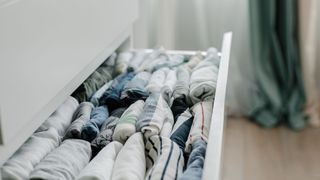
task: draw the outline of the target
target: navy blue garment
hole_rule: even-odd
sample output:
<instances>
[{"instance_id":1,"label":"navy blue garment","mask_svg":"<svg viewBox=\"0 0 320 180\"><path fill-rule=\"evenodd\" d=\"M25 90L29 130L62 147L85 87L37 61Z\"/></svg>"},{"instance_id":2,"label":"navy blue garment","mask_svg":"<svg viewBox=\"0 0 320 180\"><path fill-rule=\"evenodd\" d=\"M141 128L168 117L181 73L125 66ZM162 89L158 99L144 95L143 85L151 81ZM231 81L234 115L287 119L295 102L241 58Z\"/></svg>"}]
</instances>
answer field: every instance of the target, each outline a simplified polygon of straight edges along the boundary
<instances>
[{"instance_id":1,"label":"navy blue garment","mask_svg":"<svg viewBox=\"0 0 320 180\"><path fill-rule=\"evenodd\" d=\"M197 139L192 145L192 150L188 160L187 167L183 174L182 175L179 179L180 180L200 180L202 179L204 160L205 162L205 157L207 145L205 141L201 139Z\"/></svg>"},{"instance_id":2,"label":"navy blue garment","mask_svg":"<svg viewBox=\"0 0 320 180\"><path fill-rule=\"evenodd\" d=\"M126 84L135 76L135 74L134 72L130 72L118 76L114 79L110 87L106 90L102 96L99 101L99 104L102 104L107 105L108 109L111 111L120 107L124 106L120 99L121 95L121 93Z\"/></svg>"},{"instance_id":3,"label":"navy blue garment","mask_svg":"<svg viewBox=\"0 0 320 180\"><path fill-rule=\"evenodd\" d=\"M188 138L189 134L193 121L193 117L191 117L180 125L172 134L170 138L173 141L184 151L186 142Z\"/></svg>"},{"instance_id":4,"label":"navy blue garment","mask_svg":"<svg viewBox=\"0 0 320 180\"><path fill-rule=\"evenodd\" d=\"M181 114L188 108L188 103L187 105L186 97L182 96L182 97L175 98L171 107L171 110L173 114L174 118L174 122L176 122L176 121L180 115Z\"/></svg>"},{"instance_id":5,"label":"navy blue garment","mask_svg":"<svg viewBox=\"0 0 320 180\"><path fill-rule=\"evenodd\" d=\"M107 119L109 115L108 108L105 106L98 106L100 107L95 107L92 111L90 116L90 120L82 127L81 136L81 138L90 142L97 137L100 132L100 129L105 120Z\"/></svg>"}]
</instances>

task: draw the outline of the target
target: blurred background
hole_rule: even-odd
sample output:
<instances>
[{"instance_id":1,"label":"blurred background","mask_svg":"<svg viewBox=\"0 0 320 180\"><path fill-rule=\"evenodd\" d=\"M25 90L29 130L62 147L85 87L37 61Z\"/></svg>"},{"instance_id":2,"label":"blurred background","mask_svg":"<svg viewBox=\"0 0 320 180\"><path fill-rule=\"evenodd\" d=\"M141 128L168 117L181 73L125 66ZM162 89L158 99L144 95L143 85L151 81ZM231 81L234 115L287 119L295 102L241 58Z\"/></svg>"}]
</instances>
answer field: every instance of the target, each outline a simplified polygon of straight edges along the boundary
<instances>
[{"instance_id":1,"label":"blurred background","mask_svg":"<svg viewBox=\"0 0 320 180\"><path fill-rule=\"evenodd\" d=\"M320 25L320 2L316 0L270 0L266 1L250 0L148 0L140 0L140 18L134 29L134 48L152 48L162 46L168 49L191 50L203 50L213 46L220 49L223 32L233 31L233 38L229 73L227 101L228 115L227 128L225 140L223 179L320 179L320 142L319 97L319 60L320 54L318 50L320 39L318 33Z\"/></svg>"}]
</instances>

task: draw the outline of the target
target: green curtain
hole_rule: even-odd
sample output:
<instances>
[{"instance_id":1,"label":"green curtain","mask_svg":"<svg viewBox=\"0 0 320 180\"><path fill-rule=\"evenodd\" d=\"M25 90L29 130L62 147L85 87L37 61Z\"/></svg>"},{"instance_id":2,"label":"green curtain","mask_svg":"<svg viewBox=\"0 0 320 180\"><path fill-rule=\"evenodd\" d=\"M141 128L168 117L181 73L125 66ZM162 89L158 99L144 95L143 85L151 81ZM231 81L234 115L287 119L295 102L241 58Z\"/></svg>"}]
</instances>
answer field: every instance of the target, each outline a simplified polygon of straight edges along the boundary
<instances>
[{"instance_id":1,"label":"green curtain","mask_svg":"<svg viewBox=\"0 0 320 180\"><path fill-rule=\"evenodd\" d=\"M250 0L250 25L252 41L251 44L252 45L253 65L257 87L256 91L252 94L253 107L250 113L251 119L264 127L273 127L279 124L286 123L290 127L297 130L306 126L306 118L303 113L303 109L305 100L302 82L301 66L299 60L299 56L297 24L297 0Z\"/></svg>"}]
</instances>

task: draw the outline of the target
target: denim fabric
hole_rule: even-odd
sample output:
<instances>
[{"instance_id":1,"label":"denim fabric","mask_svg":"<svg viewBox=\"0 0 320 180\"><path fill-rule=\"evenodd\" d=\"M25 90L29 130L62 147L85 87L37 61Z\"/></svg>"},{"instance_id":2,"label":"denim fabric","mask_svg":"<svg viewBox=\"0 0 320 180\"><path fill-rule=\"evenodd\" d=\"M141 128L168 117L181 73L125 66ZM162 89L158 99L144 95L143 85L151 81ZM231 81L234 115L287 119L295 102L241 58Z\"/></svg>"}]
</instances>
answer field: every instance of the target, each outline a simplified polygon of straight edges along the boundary
<instances>
[{"instance_id":1,"label":"denim fabric","mask_svg":"<svg viewBox=\"0 0 320 180\"><path fill-rule=\"evenodd\" d=\"M119 76L114 79L112 84L111 85L105 92L102 96L100 100L100 104L103 105L107 105L108 109L111 111L119 107L122 107L123 105L120 99L121 93L128 82L134 77L135 73L131 72L128 73L124 74L123 74Z\"/></svg>"},{"instance_id":2,"label":"denim fabric","mask_svg":"<svg viewBox=\"0 0 320 180\"><path fill-rule=\"evenodd\" d=\"M90 119L82 128L81 134L81 138L90 142L95 138L97 137L100 131L100 129L102 125L107 118L109 114L108 110L106 106L100 106L94 108L91 113L91 117Z\"/></svg>"},{"instance_id":3,"label":"denim fabric","mask_svg":"<svg viewBox=\"0 0 320 180\"><path fill-rule=\"evenodd\" d=\"M179 179L180 180L201 180L203 172L203 167L205 159L207 145L206 142L200 139L199 139L195 141L192 146L192 150L187 163L187 168Z\"/></svg>"}]
</instances>

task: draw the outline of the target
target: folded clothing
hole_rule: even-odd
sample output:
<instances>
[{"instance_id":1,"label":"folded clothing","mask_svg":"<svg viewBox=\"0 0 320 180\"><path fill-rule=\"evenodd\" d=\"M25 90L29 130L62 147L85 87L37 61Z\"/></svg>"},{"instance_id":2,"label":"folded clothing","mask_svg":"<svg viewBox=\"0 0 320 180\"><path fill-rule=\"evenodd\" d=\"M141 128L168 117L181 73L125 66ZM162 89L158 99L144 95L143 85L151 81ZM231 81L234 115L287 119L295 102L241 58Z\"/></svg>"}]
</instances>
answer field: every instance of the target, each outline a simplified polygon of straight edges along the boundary
<instances>
[{"instance_id":1,"label":"folded clothing","mask_svg":"<svg viewBox=\"0 0 320 180\"><path fill-rule=\"evenodd\" d=\"M160 179L173 180L177 179L181 176L183 171L184 163L183 151L181 151L177 144L176 144L168 138L156 135L154 135L147 139L146 146L146 151L147 155L146 159L147 167L146 179Z\"/></svg>"},{"instance_id":2,"label":"folded clothing","mask_svg":"<svg viewBox=\"0 0 320 180\"><path fill-rule=\"evenodd\" d=\"M145 160L146 162L145 155L145 148L142 134L139 132L131 136L124 145L122 149L120 151L118 155L114 164L112 175L112 180L124 180L128 179L133 180L143 180L145 177L146 165Z\"/></svg>"},{"instance_id":3,"label":"folded clothing","mask_svg":"<svg viewBox=\"0 0 320 180\"><path fill-rule=\"evenodd\" d=\"M79 104L77 100L73 97L69 96L66 101L62 102L64 103L60 105L55 112L53 112L50 116L36 131L37 132L45 131L49 129L50 128L55 128L59 134L60 136L64 136L66 132L66 130L70 125L73 119L72 120L73 115L77 108Z\"/></svg>"},{"instance_id":4,"label":"folded clothing","mask_svg":"<svg viewBox=\"0 0 320 180\"><path fill-rule=\"evenodd\" d=\"M165 119L162 127L160 132L160 136L166 137L170 137L170 133L171 134L174 122L174 119L171 111L169 107L170 106L167 106L165 114L166 114L166 118Z\"/></svg>"},{"instance_id":5,"label":"folded clothing","mask_svg":"<svg viewBox=\"0 0 320 180\"><path fill-rule=\"evenodd\" d=\"M200 53L202 52L198 52L193 56L189 59L189 60L184 66L190 73L193 69L194 68L204 59L204 56Z\"/></svg>"},{"instance_id":6,"label":"folded clothing","mask_svg":"<svg viewBox=\"0 0 320 180\"><path fill-rule=\"evenodd\" d=\"M177 97L179 98L175 98L171 106L172 114L173 112L174 121L178 120L177 119L180 115L182 113L187 109L188 109L188 105L186 101L186 98L184 97Z\"/></svg>"},{"instance_id":7,"label":"folded clothing","mask_svg":"<svg viewBox=\"0 0 320 180\"><path fill-rule=\"evenodd\" d=\"M134 53L126 51L128 52L121 52L118 56L116 61L115 72L116 75L122 74L126 72L130 61L133 57L133 54Z\"/></svg>"},{"instance_id":8,"label":"folded clothing","mask_svg":"<svg viewBox=\"0 0 320 180\"><path fill-rule=\"evenodd\" d=\"M146 88L149 93L155 93L160 92L160 91L164 84L166 79L167 74L169 70L168 68L161 68L153 73L150 78L149 82Z\"/></svg>"},{"instance_id":9,"label":"folded clothing","mask_svg":"<svg viewBox=\"0 0 320 180\"><path fill-rule=\"evenodd\" d=\"M114 74L114 70L115 62L117 55L116 53L113 53L103 64L98 67L96 71L93 72L76 90L72 95L74 97L80 102L89 101L92 95L101 87L107 82L111 80L113 78Z\"/></svg>"},{"instance_id":10,"label":"folded clothing","mask_svg":"<svg viewBox=\"0 0 320 180\"><path fill-rule=\"evenodd\" d=\"M116 158L123 145L121 143L114 141L109 144L105 147L96 155L94 159L92 159L88 165L83 169L77 178L79 180L106 180L111 179L111 175L113 170L113 166Z\"/></svg>"},{"instance_id":11,"label":"folded clothing","mask_svg":"<svg viewBox=\"0 0 320 180\"><path fill-rule=\"evenodd\" d=\"M119 108L113 111L112 111L110 115L104 123L101 128L100 134L91 142L91 145L93 157L104 147L114 140L112 138L112 137L116 126L119 121L119 119L126 109L124 108Z\"/></svg>"},{"instance_id":12,"label":"folded clothing","mask_svg":"<svg viewBox=\"0 0 320 180\"><path fill-rule=\"evenodd\" d=\"M219 62L219 58L217 52L210 51L210 54L208 51L207 57L196 66L193 70L190 79L190 87L189 96L191 100L194 104L198 102L208 100L212 100L214 99L217 82L218 70L217 62Z\"/></svg>"},{"instance_id":13,"label":"folded clothing","mask_svg":"<svg viewBox=\"0 0 320 180\"><path fill-rule=\"evenodd\" d=\"M131 59L128 67L127 70L131 72L133 71L137 72L138 69L141 65L148 55L149 53L146 52L146 50L138 50L140 51L135 51L132 59Z\"/></svg>"},{"instance_id":14,"label":"folded clothing","mask_svg":"<svg viewBox=\"0 0 320 180\"><path fill-rule=\"evenodd\" d=\"M145 104L143 100L139 100L137 101L131 105L129 107L122 115L119 120L115 128L112 138L113 140L121 142L123 144L125 143L128 138L136 132L136 123L139 117L143 110L144 104Z\"/></svg>"},{"instance_id":15,"label":"folded clothing","mask_svg":"<svg viewBox=\"0 0 320 180\"><path fill-rule=\"evenodd\" d=\"M145 102L142 113L140 115L136 124L137 131L139 131L143 133L146 138L147 138L152 135L159 135L160 131L161 130L166 119L168 119L168 109L170 110L168 105L166 101L165 101L160 93L154 93L149 96Z\"/></svg>"},{"instance_id":16,"label":"folded clothing","mask_svg":"<svg viewBox=\"0 0 320 180\"><path fill-rule=\"evenodd\" d=\"M113 81L112 80L106 83L99 89L97 89L99 90L95 92L91 98L90 101L94 106L99 106L100 104L99 105L99 100L102 96L105 91L110 87Z\"/></svg>"},{"instance_id":17,"label":"folded clothing","mask_svg":"<svg viewBox=\"0 0 320 180\"><path fill-rule=\"evenodd\" d=\"M192 144L198 139L202 139L203 140L207 143L208 137L209 135L211 122L213 105L213 101L203 101L205 102L200 102L194 105L191 109L194 115L194 119L193 122L188 139L186 143L186 147L185 150L186 152L190 152Z\"/></svg>"},{"instance_id":18,"label":"folded clothing","mask_svg":"<svg viewBox=\"0 0 320 180\"><path fill-rule=\"evenodd\" d=\"M59 179L72 180L76 178L80 172L89 162L91 154L90 143L86 141L78 139L69 139L64 141L59 147L55 149L50 153L43 159L41 161L30 174L30 179Z\"/></svg>"},{"instance_id":19,"label":"folded clothing","mask_svg":"<svg viewBox=\"0 0 320 180\"><path fill-rule=\"evenodd\" d=\"M81 132L82 128L90 119L90 115L93 108L94 107L92 103L88 102L82 102L78 107L75 112L73 116L73 120L74 120L67 130L66 135L65 133L64 139L73 138L81 138Z\"/></svg>"},{"instance_id":20,"label":"folded clothing","mask_svg":"<svg viewBox=\"0 0 320 180\"><path fill-rule=\"evenodd\" d=\"M81 138L90 142L97 137L100 132L100 129L105 120L107 119L109 115L108 108L105 106L94 107L93 109L90 116L91 116L89 121L82 127L81 134Z\"/></svg>"},{"instance_id":21,"label":"folded clothing","mask_svg":"<svg viewBox=\"0 0 320 180\"><path fill-rule=\"evenodd\" d=\"M179 180L200 180L202 179L203 169L205 159L207 143L204 141L200 139L199 139L195 141L192 146L192 150L188 160L186 169L183 173Z\"/></svg>"},{"instance_id":22,"label":"folded clothing","mask_svg":"<svg viewBox=\"0 0 320 180\"><path fill-rule=\"evenodd\" d=\"M159 57L160 59L164 52L164 49L162 48L158 48L160 49L156 49L152 51L153 52L147 54L147 55L139 66L136 70L138 72L146 71L151 72L153 71L151 71L156 62L158 62L159 59Z\"/></svg>"},{"instance_id":23,"label":"folded clothing","mask_svg":"<svg viewBox=\"0 0 320 180\"><path fill-rule=\"evenodd\" d=\"M177 67L182 64L184 63L185 59L185 57L184 56L179 54L174 54L176 55L168 55L166 59L166 61L160 61L155 67L154 65L153 71L157 70L164 67L172 68L170 69Z\"/></svg>"},{"instance_id":24,"label":"folded clothing","mask_svg":"<svg viewBox=\"0 0 320 180\"><path fill-rule=\"evenodd\" d=\"M132 80L128 83L126 85L121 93L121 99L127 102L127 104L131 104L136 101L139 100L145 100L149 95L148 90L147 92L146 87L148 83L151 76L152 75L148 72L142 71L144 72L140 72L134 76Z\"/></svg>"},{"instance_id":25,"label":"folded clothing","mask_svg":"<svg viewBox=\"0 0 320 180\"><path fill-rule=\"evenodd\" d=\"M176 70L177 81L173 89L173 95L172 95L174 99L183 97L187 97L189 94L189 86L190 74L188 70L183 66L181 66Z\"/></svg>"},{"instance_id":26,"label":"folded clothing","mask_svg":"<svg viewBox=\"0 0 320 180\"><path fill-rule=\"evenodd\" d=\"M174 70L169 70L166 76L166 78L162 88L161 87L161 91L162 95L169 105L170 104L171 104L172 95L174 88L175 85L177 80L176 73L176 71Z\"/></svg>"},{"instance_id":27,"label":"folded clothing","mask_svg":"<svg viewBox=\"0 0 320 180\"><path fill-rule=\"evenodd\" d=\"M59 146L60 140L60 136L55 128L49 128L48 130L35 133L21 146L1 168L2 179L28 179L30 174L34 168L41 160L43 158L54 149Z\"/></svg>"},{"instance_id":28,"label":"folded clothing","mask_svg":"<svg viewBox=\"0 0 320 180\"><path fill-rule=\"evenodd\" d=\"M128 72L130 73L123 74L117 77L113 80L113 82L109 88L105 91L103 95L100 99L99 104L103 105L107 105L108 109L111 111L118 108L123 106L120 100L121 93L126 84L131 81L131 80L135 75L136 74L132 72Z\"/></svg>"},{"instance_id":29,"label":"folded clothing","mask_svg":"<svg viewBox=\"0 0 320 180\"><path fill-rule=\"evenodd\" d=\"M186 111L181 114L180 115L177 119L176 123L174 125L170 138L173 141L179 146L182 151L184 151L186 142L188 138L189 134L193 121L193 117L188 108Z\"/></svg>"}]
</instances>

